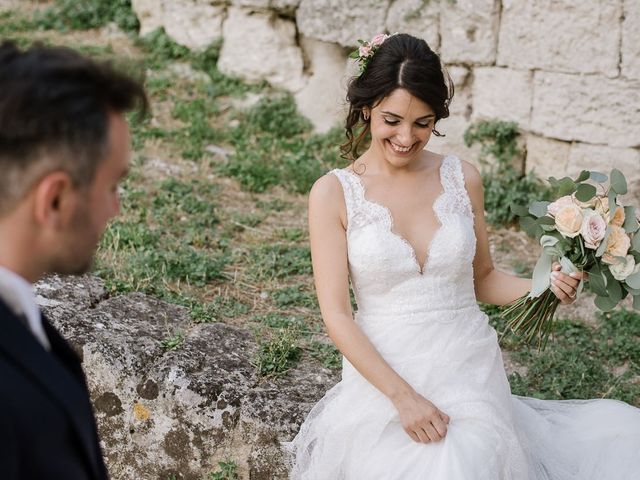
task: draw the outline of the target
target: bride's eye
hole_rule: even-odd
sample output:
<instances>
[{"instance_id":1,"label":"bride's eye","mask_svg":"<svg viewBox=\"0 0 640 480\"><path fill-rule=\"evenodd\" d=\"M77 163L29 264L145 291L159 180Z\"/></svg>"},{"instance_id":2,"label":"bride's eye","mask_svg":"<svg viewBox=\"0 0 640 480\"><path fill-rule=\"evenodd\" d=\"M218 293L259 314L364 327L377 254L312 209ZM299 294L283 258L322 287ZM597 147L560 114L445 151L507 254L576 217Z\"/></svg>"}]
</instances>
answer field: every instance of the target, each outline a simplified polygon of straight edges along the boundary
<instances>
[{"instance_id":1,"label":"bride's eye","mask_svg":"<svg viewBox=\"0 0 640 480\"><path fill-rule=\"evenodd\" d=\"M421 128L429 128L431 124L431 122L416 122L416 125Z\"/></svg>"},{"instance_id":2,"label":"bride's eye","mask_svg":"<svg viewBox=\"0 0 640 480\"><path fill-rule=\"evenodd\" d=\"M384 118L384 122L388 125L394 126L399 124L399 120L388 118Z\"/></svg>"}]
</instances>

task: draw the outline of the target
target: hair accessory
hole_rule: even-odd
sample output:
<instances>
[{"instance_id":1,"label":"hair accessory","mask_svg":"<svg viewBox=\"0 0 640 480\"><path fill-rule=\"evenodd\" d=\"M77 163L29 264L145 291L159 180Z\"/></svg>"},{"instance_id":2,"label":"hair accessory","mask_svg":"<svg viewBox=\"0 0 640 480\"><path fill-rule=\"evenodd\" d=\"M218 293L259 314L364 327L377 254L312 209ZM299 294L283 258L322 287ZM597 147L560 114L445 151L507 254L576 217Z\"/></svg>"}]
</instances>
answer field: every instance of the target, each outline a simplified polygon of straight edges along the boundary
<instances>
[{"instance_id":1,"label":"hair accessory","mask_svg":"<svg viewBox=\"0 0 640 480\"><path fill-rule=\"evenodd\" d=\"M359 39L358 42L360 44L359 48L352 52L348 57L351 58L356 59L360 69L360 75L365 71L368 64L380 46L391 36L396 34L389 34L379 33L373 37L370 41L366 41Z\"/></svg>"}]
</instances>

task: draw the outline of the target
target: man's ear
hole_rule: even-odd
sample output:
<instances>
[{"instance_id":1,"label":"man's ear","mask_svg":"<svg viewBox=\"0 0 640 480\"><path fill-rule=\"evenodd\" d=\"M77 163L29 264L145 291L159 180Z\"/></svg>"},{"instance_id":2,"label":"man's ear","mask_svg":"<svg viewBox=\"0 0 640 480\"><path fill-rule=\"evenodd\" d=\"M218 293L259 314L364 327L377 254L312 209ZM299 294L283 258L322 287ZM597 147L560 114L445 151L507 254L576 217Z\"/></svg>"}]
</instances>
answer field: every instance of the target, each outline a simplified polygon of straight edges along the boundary
<instances>
[{"instance_id":1,"label":"man's ear","mask_svg":"<svg viewBox=\"0 0 640 480\"><path fill-rule=\"evenodd\" d=\"M71 177L65 172L57 171L48 174L39 181L34 189L34 213L36 221L43 226L56 230L61 228L67 224L73 213L75 206L76 199L74 194L75 190Z\"/></svg>"}]
</instances>

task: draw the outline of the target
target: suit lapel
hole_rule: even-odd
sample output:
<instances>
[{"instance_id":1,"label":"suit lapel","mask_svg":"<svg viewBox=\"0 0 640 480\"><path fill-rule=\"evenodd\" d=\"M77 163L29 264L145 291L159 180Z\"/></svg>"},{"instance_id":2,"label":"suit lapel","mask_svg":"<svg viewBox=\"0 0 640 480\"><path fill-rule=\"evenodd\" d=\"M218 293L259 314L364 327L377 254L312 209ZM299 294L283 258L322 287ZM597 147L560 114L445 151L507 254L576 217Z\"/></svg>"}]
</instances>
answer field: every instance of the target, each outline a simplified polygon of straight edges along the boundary
<instances>
[{"instance_id":1,"label":"suit lapel","mask_svg":"<svg viewBox=\"0 0 640 480\"><path fill-rule=\"evenodd\" d=\"M2 331L0 338L0 352L8 356L33 382L41 387L48 395L67 415L79 438L79 444L92 471L94 478L101 478L98 455L100 448L96 448L97 436L81 367L77 356L52 326L44 319L45 328L52 345L52 352L47 352L42 346L4 303L0 300L0 323Z\"/></svg>"}]
</instances>

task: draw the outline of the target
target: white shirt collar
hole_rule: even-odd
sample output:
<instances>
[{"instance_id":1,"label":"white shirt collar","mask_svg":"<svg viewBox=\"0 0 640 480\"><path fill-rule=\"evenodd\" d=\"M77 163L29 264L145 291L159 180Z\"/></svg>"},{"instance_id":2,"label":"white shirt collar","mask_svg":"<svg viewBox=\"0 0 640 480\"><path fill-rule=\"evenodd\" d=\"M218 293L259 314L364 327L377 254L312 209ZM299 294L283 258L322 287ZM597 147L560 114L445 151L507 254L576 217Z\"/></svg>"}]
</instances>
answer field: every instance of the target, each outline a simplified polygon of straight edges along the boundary
<instances>
[{"instance_id":1,"label":"white shirt collar","mask_svg":"<svg viewBox=\"0 0 640 480\"><path fill-rule=\"evenodd\" d=\"M36 299L32 284L17 274L1 266L0 267L0 297L16 315L23 315L27 320L29 328L38 341L48 350L51 349L49 341L43 326L39 308L36 303Z\"/></svg>"}]
</instances>

